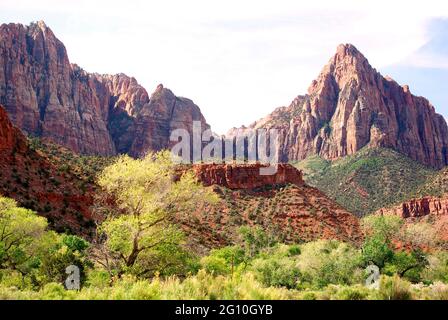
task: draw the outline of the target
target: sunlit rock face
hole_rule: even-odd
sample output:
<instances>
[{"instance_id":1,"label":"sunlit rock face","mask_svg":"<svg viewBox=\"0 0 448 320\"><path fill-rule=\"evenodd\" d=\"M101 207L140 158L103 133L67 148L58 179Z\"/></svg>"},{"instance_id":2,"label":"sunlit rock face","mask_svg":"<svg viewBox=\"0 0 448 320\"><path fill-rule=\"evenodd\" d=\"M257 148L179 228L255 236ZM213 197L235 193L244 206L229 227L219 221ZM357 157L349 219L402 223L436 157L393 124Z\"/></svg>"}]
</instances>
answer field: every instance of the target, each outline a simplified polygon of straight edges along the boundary
<instances>
[{"instance_id":1,"label":"sunlit rock face","mask_svg":"<svg viewBox=\"0 0 448 320\"><path fill-rule=\"evenodd\" d=\"M169 90L160 85L151 98L143 87L133 78L123 74L113 75L101 75L87 72L69 61L65 46L42 21L26 26L19 24L4 24L0 26L0 103L3 104L13 123L28 134L41 137L66 147L78 153L104 155L114 155L120 153L127 153L137 156L169 146L169 130L179 127L191 129L193 120L202 121L205 130L208 126L198 107L189 99L177 97Z\"/></svg>"},{"instance_id":2,"label":"sunlit rock face","mask_svg":"<svg viewBox=\"0 0 448 320\"><path fill-rule=\"evenodd\" d=\"M327 159L337 159L356 152L365 146L392 148L423 164L438 168L445 166L448 162L447 146L448 142L448 130L444 118L435 112L434 108L425 98L412 95L408 86L401 86L390 78L384 77L373 68L365 57L352 44L338 46L336 53L322 71L316 80L311 83L307 95L299 96L287 107L279 108L265 118L253 123L249 128L280 128L280 134L278 147L281 160L301 160L311 155L319 155ZM229 133L231 137L238 129L232 129Z\"/></svg>"}]
</instances>

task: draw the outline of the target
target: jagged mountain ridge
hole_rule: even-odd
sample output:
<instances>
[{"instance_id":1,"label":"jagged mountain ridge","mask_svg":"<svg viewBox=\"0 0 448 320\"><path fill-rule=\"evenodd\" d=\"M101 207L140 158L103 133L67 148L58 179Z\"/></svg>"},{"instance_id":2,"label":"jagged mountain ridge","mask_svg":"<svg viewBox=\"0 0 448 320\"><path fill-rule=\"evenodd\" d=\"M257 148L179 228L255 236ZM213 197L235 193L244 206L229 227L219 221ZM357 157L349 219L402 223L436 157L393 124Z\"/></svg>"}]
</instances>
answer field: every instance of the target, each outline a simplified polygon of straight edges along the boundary
<instances>
[{"instance_id":1,"label":"jagged mountain ridge","mask_svg":"<svg viewBox=\"0 0 448 320\"><path fill-rule=\"evenodd\" d=\"M147 92L136 80L123 74L113 75L102 75L86 72L78 66L70 63L65 46L41 20L26 27L20 24L1 24L0 32L0 103L4 105L13 123L27 134L44 138L77 152L85 154L112 155L119 153L127 153L133 156L139 156L150 150L158 150L169 147L169 130L180 128L191 130L193 120L201 121L203 129L209 128L199 108L189 99L177 97L169 90L160 85L150 97Z\"/></svg>"},{"instance_id":2,"label":"jagged mountain ridge","mask_svg":"<svg viewBox=\"0 0 448 320\"><path fill-rule=\"evenodd\" d=\"M238 129L232 128L227 135L231 137L240 130L249 130L261 128L280 128L279 151L281 161L302 160L312 155L318 155L326 159L332 160L353 154L365 146L391 148L423 164L436 168L440 168L448 164L448 128L444 119L425 98L412 95L408 86L401 86L390 78L384 77L371 66L366 58L351 43L338 46L336 53L309 87L307 95L299 96L287 107L280 107L266 117L252 124L247 128Z\"/></svg>"}]
</instances>

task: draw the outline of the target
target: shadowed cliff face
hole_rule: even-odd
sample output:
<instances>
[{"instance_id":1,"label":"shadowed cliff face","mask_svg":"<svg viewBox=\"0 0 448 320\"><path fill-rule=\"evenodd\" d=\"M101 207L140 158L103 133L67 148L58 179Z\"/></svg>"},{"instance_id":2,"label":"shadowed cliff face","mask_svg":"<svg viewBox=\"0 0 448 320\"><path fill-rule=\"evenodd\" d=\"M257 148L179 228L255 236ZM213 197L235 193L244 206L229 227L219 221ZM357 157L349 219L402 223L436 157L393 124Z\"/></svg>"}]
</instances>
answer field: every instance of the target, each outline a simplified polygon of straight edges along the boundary
<instances>
[{"instance_id":1,"label":"shadowed cliff face","mask_svg":"<svg viewBox=\"0 0 448 320\"><path fill-rule=\"evenodd\" d=\"M123 74L113 75L102 75L88 73L76 65L70 63L64 45L42 21L26 26L19 24L4 24L0 26L0 101L5 107L13 123L26 133L44 138L77 152L86 154L113 155L119 153L127 153L138 155L168 147L169 143L169 130L174 127L190 128L193 120L201 121L207 127L199 108L191 100L176 97L171 91L160 86L150 99L146 90L134 79Z\"/></svg>"},{"instance_id":2,"label":"shadowed cliff face","mask_svg":"<svg viewBox=\"0 0 448 320\"><path fill-rule=\"evenodd\" d=\"M374 147L388 147L400 152L423 164L438 168L448 164L448 131L446 123L442 116L435 113L434 107L424 98L413 96L407 86L401 86L391 79L384 77L371 67L368 61L353 45L339 45L336 53L330 60L316 80L310 85L307 95L297 97L290 106L277 109L273 113L251 125L250 128L277 128L281 130L279 149L282 160L301 160L311 155L319 155L327 159L336 159L356 152L366 145ZM233 129L229 132L229 136L233 135L237 130Z\"/></svg>"}]
</instances>

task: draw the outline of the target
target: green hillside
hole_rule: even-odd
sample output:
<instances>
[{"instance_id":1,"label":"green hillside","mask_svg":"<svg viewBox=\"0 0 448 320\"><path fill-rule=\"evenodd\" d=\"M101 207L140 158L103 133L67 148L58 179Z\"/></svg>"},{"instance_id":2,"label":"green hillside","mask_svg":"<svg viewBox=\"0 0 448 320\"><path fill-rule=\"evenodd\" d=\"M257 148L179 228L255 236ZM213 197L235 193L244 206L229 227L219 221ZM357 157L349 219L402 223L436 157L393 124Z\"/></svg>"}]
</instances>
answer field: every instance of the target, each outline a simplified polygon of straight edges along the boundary
<instances>
[{"instance_id":1,"label":"green hillside","mask_svg":"<svg viewBox=\"0 0 448 320\"><path fill-rule=\"evenodd\" d=\"M359 215L364 215L375 211L380 208L401 202L415 196L441 192L440 184L444 184L443 174L426 167L401 154L389 149L379 148L375 149L365 148L355 154L333 162L314 156L295 164L299 169L303 170L305 181L309 184L321 190L350 211Z\"/></svg>"}]
</instances>

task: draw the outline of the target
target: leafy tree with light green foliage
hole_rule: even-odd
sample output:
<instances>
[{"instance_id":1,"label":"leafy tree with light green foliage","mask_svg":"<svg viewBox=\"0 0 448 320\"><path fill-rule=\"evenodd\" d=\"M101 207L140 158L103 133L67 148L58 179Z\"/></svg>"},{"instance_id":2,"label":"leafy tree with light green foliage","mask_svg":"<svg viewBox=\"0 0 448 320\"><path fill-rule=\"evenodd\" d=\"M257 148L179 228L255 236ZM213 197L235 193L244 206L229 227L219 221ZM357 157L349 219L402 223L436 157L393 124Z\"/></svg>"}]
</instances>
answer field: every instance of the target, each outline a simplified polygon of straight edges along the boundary
<instances>
[{"instance_id":1,"label":"leafy tree with light green foliage","mask_svg":"<svg viewBox=\"0 0 448 320\"><path fill-rule=\"evenodd\" d=\"M365 264L373 263L378 266L384 274L392 275L396 274L401 277L405 277L413 282L417 282L421 280L421 273L428 264L427 255L422 251L422 247L428 247L433 246L437 243L437 239L435 231L433 227L427 223L422 222L404 226L402 218L392 215L372 215L364 218L361 224L366 235L365 241L362 247L362 255ZM397 240L409 246L409 251L397 250L391 240Z\"/></svg>"},{"instance_id":2,"label":"leafy tree with light green foliage","mask_svg":"<svg viewBox=\"0 0 448 320\"><path fill-rule=\"evenodd\" d=\"M297 264L302 275L301 282L301 286L306 287L322 288L330 284L348 284L359 283L363 278L363 270L361 267L361 257L358 250L349 244L335 240L319 240L301 245L301 253Z\"/></svg>"},{"instance_id":3,"label":"leafy tree with light green foliage","mask_svg":"<svg viewBox=\"0 0 448 320\"><path fill-rule=\"evenodd\" d=\"M363 218L361 222L361 225L366 237L362 247L362 258L365 265L371 264L372 263L376 265L381 269L383 269L387 262L391 261L394 255L392 243L392 239L398 235L403 222L401 218L397 216L387 215L370 215Z\"/></svg>"},{"instance_id":4,"label":"leafy tree with light green foliage","mask_svg":"<svg viewBox=\"0 0 448 320\"><path fill-rule=\"evenodd\" d=\"M82 270L89 265L86 250L89 244L81 238L71 235L60 235L52 231L47 230L47 220L43 217L39 217L31 210L19 207L15 201L11 199L0 197L0 271L5 271L0 274L1 281L13 279L16 274L20 275L21 281L17 285L39 286L49 282L63 282L66 276L65 269L70 265L76 265Z\"/></svg>"},{"instance_id":5,"label":"leafy tree with light green foliage","mask_svg":"<svg viewBox=\"0 0 448 320\"><path fill-rule=\"evenodd\" d=\"M277 245L262 252L252 263L251 269L255 272L257 279L261 281L264 285L277 287L281 286L292 289L297 289L302 277L299 267L300 254L301 252L299 245L293 245L277 244Z\"/></svg>"},{"instance_id":6,"label":"leafy tree with light green foliage","mask_svg":"<svg viewBox=\"0 0 448 320\"><path fill-rule=\"evenodd\" d=\"M422 279L420 275L424 268L428 265L428 261L426 256L421 250L415 249L410 252L402 251L398 251L394 253L393 257L390 262L386 263L384 269L384 273L390 275L397 274L401 277L405 277L414 282L418 282Z\"/></svg>"},{"instance_id":7,"label":"leafy tree with light green foliage","mask_svg":"<svg viewBox=\"0 0 448 320\"><path fill-rule=\"evenodd\" d=\"M7 269L18 272L23 276L29 273L33 269L37 268L39 263L39 253L46 250L47 244L56 240L57 234L46 232L47 222L45 218L37 216L33 211L23 208L18 207L16 202L11 199L0 197L0 269Z\"/></svg>"},{"instance_id":8,"label":"leafy tree with light green foliage","mask_svg":"<svg viewBox=\"0 0 448 320\"><path fill-rule=\"evenodd\" d=\"M208 272L216 275L223 274L233 274L238 267L243 266L247 262L246 259L245 252L240 246L234 245L236 246L229 246L218 249L211 250L210 254L206 256L201 259L201 264L202 268Z\"/></svg>"},{"instance_id":9,"label":"leafy tree with light green foliage","mask_svg":"<svg viewBox=\"0 0 448 320\"><path fill-rule=\"evenodd\" d=\"M188 171L179 176L176 172L176 166L173 162L169 150L154 154L150 153L142 159L134 159L128 156L122 156L113 164L105 168L98 178L98 183L104 192L105 200L100 201L96 211L104 220L98 229L101 237L94 253L97 261L111 273L120 275L126 272L130 272L139 276L151 276L157 273L166 273L170 267L173 273L184 272L181 267L187 267L192 261L192 256L182 248L184 236L176 222L181 220L202 205L217 201L217 196L210 190L199 183L193 173Z\"/></svg>"},{"instance_id":10,"label":"leafy tree with light green foliage","mask_svg":"<svg viewBox=\"0 0 448 320\"><path fill-rule=\"evenodd\" d=\"M361 225L363 230L368 237L378 237L382 239L387 243L390 243L394 237L396 237L400 230L403 224L403 219L398 216L392 215L370 215L362 218Z\"/></svg>"}]
</instances>

